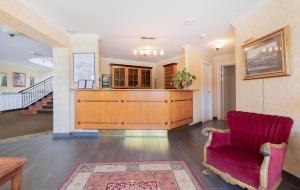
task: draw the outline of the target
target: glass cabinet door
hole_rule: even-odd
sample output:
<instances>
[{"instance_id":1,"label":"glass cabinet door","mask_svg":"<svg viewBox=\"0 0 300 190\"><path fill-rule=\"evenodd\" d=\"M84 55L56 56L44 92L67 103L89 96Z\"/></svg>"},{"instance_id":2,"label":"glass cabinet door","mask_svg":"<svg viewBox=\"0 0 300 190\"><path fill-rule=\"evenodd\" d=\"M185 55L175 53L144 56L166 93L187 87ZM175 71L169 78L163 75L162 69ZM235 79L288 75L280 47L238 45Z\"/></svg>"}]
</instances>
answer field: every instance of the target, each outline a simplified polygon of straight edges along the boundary
<instances>
[{"instance_id":1,"label":"glass cabinet door","mask_svg":"<svg viewBox=\"0 0 300 190\"><path fill-rule=\"evenodd\" d=\"M119 87L125 87L125 68L119 67L114 67L113 70L114 74L114 78L113 83L114 81L114 86Z\"/></svg>"},{"instance_id":2,"label":"glass cabinet door","mask_svg":"<svg viewBox=\"0 0 300 190\"><path fill-rule=\"evenodd\" d=\"M141 87L146 88L150 88L151 86L151 70L147 69L142 69L141 72Z\"/></svg>"},{"instance_id":3,"label":"glass cabinet door","mask_svg":"<svg viewBox=\"0 0 300 190\"><path fill-rule=\"evenodd\" d=\"M152 83L151 78L152 78L151 67L144 67L131 65L127 65L111 64L112 88L123 88L121 89L128 88L134 89L143 88L151 88Z\"/></svg>"},{"instance_id":4,"label":"glass cabinet door","mask_svg":"<svg viewBox=\"0 0 300 190\"><path fill-rule=\"evenodd\" d=\"M128 68L128 87L138 87L138 69L136 68Z\"/></svg>"}]
</instances>

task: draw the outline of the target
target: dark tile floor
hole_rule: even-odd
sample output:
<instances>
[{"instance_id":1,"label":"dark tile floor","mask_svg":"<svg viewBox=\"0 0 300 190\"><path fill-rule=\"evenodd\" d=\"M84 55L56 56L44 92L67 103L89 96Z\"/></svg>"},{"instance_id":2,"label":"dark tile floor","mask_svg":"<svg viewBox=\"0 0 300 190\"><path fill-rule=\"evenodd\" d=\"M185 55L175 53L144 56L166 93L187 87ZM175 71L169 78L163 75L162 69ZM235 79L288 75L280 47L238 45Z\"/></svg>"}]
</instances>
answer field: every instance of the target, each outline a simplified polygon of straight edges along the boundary
<instances>
[{"instance_id":1,"label":"dark tile floor","mask_svg":"<svg viewBox=\"0 0 300 190\"><path fill-rule=\"evenodd\" d=\"M51 135L43 136L21 142L0 145L0 156L21 156L29 158L29 162L24 169L24 173L23 190L51 190L56 189L63 180L79 162L111 162L132 161L155 160L185 160L191 166L198 177L203 183L207 190L237 190L241 188L226 183L216 175L210 173L208 176L202 174L203 167L201 165L203 155L202 151L206 138L201 135L202 127L191 127L171 133L168 138L158 137L110 137L88 138L58 139L54 140ZM300 188L290 182L285 177L279 189L282 190L295 190ZM212 126L220 128L225 128L225 122L209 122L204 125L205 127ZM9 189L7 184L0 188L2 190Z\"/></svg>"},{"instance_id":2,"label":"dark tile floor","mask_svg":"<svg viewBox=\"0 0 300 190\"><path fill-rule=\"evenodd\" d=\"M6 112L0 113L0 139L4 139L9 138L20 136L33 134L38 133L49 131L51 131L53 127L53 115L48 113L44 114L30 115L22 115L21 111L9 111L11 112Z\"/></svg>"}]
</instances>

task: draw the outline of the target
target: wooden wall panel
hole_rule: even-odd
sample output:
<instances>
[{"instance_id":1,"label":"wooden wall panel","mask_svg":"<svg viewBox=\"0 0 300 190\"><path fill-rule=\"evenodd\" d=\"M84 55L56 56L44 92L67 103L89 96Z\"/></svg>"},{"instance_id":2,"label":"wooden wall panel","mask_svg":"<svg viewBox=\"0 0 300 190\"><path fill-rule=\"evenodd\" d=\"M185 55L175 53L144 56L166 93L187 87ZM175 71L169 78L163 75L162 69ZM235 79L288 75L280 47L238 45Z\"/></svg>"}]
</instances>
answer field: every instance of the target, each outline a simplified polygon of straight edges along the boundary
<instances>
[{"instance_id":1,"label":"wooden wall panel","mask_svg":"<svg viewBox=\"0 0 300 190\"><path fill-rule=\"evenodd\" d=\"M76 129L96 129L100 128L107 129L117 129L121 127L121 111L120 107L121 101L121 94L117 92L111 91L76 91L76 110L75 114L76 120Z\"/></svg>"},{"instance_id":2,"label":"wooden wall panel","mask_svg":"<svg viewBox=\"0 0 300 190\"><path fill-rule=\"evenodd\" d=\"M169 114L169 93L166 91L133 91L135 92L126 91L124 96L125 102L123 105L124 114L121 114L122 119L125 123L126 127L130 128L157 129L161 129L161 128L165 129L169 128L170 119Z\"/></svg>"},{"instance_id":3,"label":"wooden wall panel","mask_svg":"<svg viewBox=\"0 0 300 190\"><path fill-rule=\"evenodd\" d=\"M193 119L193 95L191 92L187 91L188 92L184 91L180 92L175 91L170 93L171 103L171 128L175 128L181 126L191 123L192 123Z\"/></svg>"}]
</instances>

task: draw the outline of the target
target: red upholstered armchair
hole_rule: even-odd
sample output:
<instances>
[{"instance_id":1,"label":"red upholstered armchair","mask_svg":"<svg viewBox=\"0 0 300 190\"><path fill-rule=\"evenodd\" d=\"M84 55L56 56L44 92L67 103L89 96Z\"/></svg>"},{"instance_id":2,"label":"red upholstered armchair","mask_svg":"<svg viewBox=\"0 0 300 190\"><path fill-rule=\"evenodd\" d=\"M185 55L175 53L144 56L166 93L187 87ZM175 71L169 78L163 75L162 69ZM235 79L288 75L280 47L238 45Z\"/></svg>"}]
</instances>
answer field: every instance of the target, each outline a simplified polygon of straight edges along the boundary
<instances>
[{"instance_id":1,"label":"red upholstered armchair","mask_svg":"<svg viewBox=\"0 0 300 190\"><path fill-rule=\"evenodd\" d=\"M286 148L291 129L293 124L293 120L287 117L275 116L244 112L232 111L228 113L228 130L219 130L211 128L207 128L203 130L203 134L209 136L208 141L204 148L204 160L203 165L208 169L221 176L226 181L230 183L239 185L243 188L265 190L272 190L277 188L281 181L281 174L285 156Z\"/></svg>"}]
</instances>

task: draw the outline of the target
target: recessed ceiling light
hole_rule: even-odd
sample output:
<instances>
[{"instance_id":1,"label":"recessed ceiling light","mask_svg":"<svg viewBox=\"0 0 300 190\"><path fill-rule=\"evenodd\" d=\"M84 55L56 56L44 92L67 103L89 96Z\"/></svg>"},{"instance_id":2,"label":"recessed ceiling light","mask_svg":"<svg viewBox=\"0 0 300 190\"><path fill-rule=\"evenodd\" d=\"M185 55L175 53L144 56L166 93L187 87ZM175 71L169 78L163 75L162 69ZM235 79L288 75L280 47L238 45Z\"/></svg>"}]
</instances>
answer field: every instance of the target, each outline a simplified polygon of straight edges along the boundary
<instances>
[{"instance_id":1,"label":"recessed ceiling light","mask_svg":"<svg viewBox=\"0 0 300 190\"><path fill-rule=\"evenodd\" d=\"M191 19L187 19L184 21L184 25L190 25L194 24L197 20L194 18L189 18Z\"/></svg>"},{"instance_id":2,"label":"recessed ceiling light","mask_svg":"<svg viewBox=\"0 0 300 190\"><path fill-rule=\"evenodd\" d=\"M204 33L200 35L200 38L205 38L206 37L206 33L205 35Z\"/></svg>"}]
</instances>

